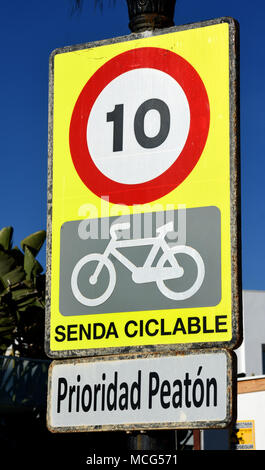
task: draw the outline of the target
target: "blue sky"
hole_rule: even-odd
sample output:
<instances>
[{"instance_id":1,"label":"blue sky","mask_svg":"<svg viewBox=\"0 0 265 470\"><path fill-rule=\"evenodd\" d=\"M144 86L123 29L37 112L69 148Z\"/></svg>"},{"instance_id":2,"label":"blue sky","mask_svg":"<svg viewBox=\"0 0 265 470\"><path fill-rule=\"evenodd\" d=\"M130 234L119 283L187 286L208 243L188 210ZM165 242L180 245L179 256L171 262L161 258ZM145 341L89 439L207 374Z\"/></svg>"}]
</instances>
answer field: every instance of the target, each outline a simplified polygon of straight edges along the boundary
<instances>
[{"instance_id":1,"label":"blue sky","mask_svg":"<svg viewBox=\"0 0 265 470\"><path fill-rule=\"evenodd\" d=\"M0 187L1 209L0 228L10 225L14 226L14 243L19 244L20 240L31 233L46 228L48 104L48 67L49 55L55 48L121 36L129 34L127 5L125 0L116 0L115 7L109 7L110 1L106 0L103 12L98 8L94 8L94 0L85 0L82 11L72 15L73 0L62 0L28 1L14 0L0 3L0 35L1 53L0 100L1 183ZM265 8L263 0L254 0L250 3L239 0L223 0L219 2L207 0L177 0L175 14L175 24L185 24L225 16L231 16L238 20L240 25L240 34L241 162L242 226L242 272L244 289L265 290L265 151L265 56L264 52L265 34L264 22ZM45 268L45 246L38 257Z\"/></svg>"}]
</instances>

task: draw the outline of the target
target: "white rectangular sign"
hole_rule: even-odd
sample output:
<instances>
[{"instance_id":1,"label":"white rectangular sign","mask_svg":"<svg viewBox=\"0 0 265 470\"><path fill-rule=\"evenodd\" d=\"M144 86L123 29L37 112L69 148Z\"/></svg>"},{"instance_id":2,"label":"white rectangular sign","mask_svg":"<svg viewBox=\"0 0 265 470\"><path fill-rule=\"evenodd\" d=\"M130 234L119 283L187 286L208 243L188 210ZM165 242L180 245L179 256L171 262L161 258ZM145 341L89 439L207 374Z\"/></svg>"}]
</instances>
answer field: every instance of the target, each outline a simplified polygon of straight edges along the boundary
<instances>
[{"instance_id":1,"label":"white rectangular sign","mask_svg":"<svg viewBox=\"0 0 265 470\"><path fill-rule=\"evenodd\" d=\"M220 427L226 427L232 419L232 373L233 354L224 350L207 350L176 355L172 353L161 356L156 355L144 356L127 356L96 358L53 362L50 367L48 390L48 408L47 415L48 427L51 431L62 432L77 430L84 431L134 429L154 429Z\"/></svg>"}]
</instances>

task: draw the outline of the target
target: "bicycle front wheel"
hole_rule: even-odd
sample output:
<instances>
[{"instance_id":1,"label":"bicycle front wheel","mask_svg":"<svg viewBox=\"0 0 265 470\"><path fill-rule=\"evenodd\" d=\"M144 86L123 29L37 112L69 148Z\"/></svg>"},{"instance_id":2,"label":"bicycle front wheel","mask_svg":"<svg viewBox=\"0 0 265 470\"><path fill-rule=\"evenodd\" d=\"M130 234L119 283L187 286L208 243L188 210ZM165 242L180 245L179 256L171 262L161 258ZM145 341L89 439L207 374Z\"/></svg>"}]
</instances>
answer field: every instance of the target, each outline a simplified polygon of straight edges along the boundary
<instances>
[{"instance_id":1,"label":"bicycle front wheel","mask_svg":"<svg viewBox=\"0 0 265 470\"><path fill-rule=\"evenodd\" d=\"M179 255L187 258L189 262L193 264L196 271L196 273L192 281L191 286L187 287L187 283L180 291L175 291L175 286L178 282L178 280L166 282L168 281L162 278L157 281L157 285L162 294L168 298L172 300L185 300L193 296L200 288L204 280L205 274L205 268L203 260L201 256L194 248L184 245L177 245L171 249L173 255L177 258L179 258L178 254ZM165 252L161 257L157 265L157 267L162 269L168 262L171 264L168 257ZM184 265L184 275L187 274ZM172 284L173 281L174 287Z\"/></svg>"},{"instance_id":2,"label":"bicycle front wheel","mask_svg":"<svg viewBox=\"0 0 265 470\"><path fill-rule=\"evenodd\" d=\"M75 266L72 273L71 280L71 288L74 296L80 303L86 306L96 306L104 303L111 295L114 289L116 282L116 274L115 269L111 261L103 256L102 254L92 253L81 258ZM96 278L95 275L96 270L99 271Z\"/></svg>"}]
</instances>

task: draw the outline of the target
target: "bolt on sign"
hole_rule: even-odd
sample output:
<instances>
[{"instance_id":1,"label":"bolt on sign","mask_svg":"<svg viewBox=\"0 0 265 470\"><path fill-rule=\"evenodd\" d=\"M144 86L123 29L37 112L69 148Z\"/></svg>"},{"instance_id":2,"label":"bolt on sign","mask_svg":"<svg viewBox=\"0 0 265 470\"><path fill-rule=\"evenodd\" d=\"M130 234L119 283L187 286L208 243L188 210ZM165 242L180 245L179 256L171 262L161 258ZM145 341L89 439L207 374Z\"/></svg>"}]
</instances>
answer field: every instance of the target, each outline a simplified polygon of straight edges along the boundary
<instances>
[{"instance_id":1,"label":"bolt on sign","mask_svg":"<svg viewBox=\"0 0 265 470\"><path fill-rule=\"evenodd\" d=\"M216 347L235 348L241 339L241 323L238 215L239 197L237 110L237 24L229 17L196 24L171 28L153 33L145 33L55 50L50 58L50 94L47 273L46 350L50 357L92 356L126 352L194 349Z\"/></svg>"}]
</instances>

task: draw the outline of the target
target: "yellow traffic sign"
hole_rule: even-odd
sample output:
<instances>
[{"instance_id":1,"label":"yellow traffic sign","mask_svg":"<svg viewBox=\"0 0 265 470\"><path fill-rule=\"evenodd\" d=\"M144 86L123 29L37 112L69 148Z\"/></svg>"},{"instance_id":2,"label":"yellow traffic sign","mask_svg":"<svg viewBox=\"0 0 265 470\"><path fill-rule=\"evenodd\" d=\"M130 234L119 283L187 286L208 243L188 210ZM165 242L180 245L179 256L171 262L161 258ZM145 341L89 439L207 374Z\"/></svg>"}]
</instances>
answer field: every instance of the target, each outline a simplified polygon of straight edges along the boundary
<instances>
[{"instance_id":1,"label":"yellow traffic sign","mask_svg":"<svg viewBox=\"0 0 265 470\"><path fill-rule=\"evenodd\" d=\"M50 127L49 152L46 341L46 353L52 357L111 354L126 351L178 350L220 346L234 348L241 338L240 278L239 254L238 177L237 90L236 23L231 19L225 18L192 25L176 27L150 34L145 33L55 50L50 57Z\"/></svg>"}]
</instances>

